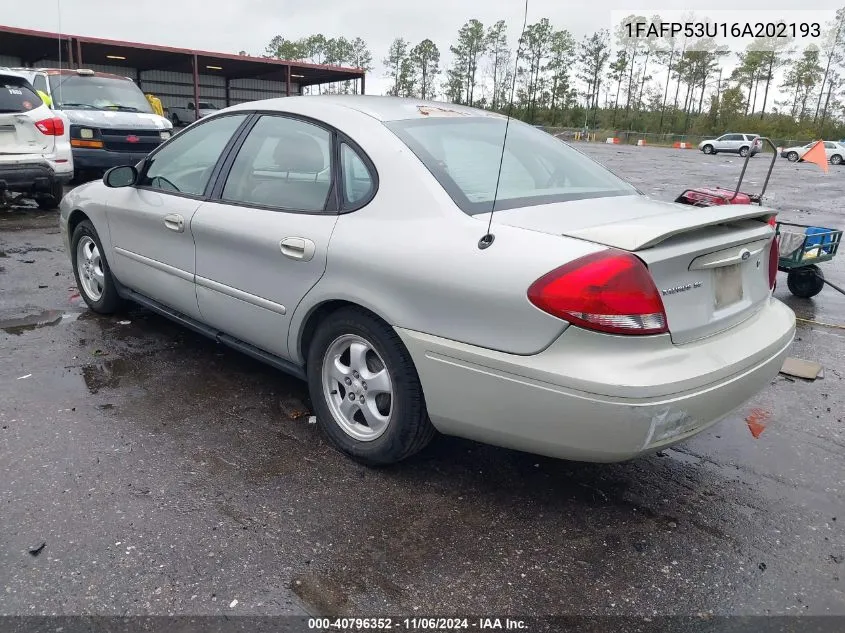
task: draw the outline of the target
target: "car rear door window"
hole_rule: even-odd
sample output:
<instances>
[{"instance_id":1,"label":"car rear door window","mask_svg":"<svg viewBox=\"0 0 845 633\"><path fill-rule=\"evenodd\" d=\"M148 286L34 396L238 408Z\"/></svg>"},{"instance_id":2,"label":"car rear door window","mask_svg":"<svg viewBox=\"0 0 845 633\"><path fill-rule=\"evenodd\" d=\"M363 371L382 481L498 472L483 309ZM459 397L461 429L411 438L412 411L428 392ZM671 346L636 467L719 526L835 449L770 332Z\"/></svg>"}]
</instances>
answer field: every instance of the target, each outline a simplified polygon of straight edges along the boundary
<instances>
[{"instance_id":1,"label":"car rear door window","mask_svg":"<svg viewBox=\"0 0 845 633\"><path fill-rule=\"evenodd\" d=\"M343 143L340 151L343 179L344 209L354 208L365 202L372 193L374 188L374 179L366 164L359 154L347 144Z\"/></svg>"},{"instance_id":2,"label":"car rear door window","mask_svg":"<svg viewBox=\"0 0 845 633\"><path fill-rule=\"evenodd\" d=\"M0 113L17 113L30 111L42 105L43 102L34 90L31 84L25 79L18 77L0 74Z\"/></svg>"},{"instance_id":3,"label":"car rear door window","mask_svg":"<svg viewBox=\"0 0 845 633\"><path fill-rule=\"evenodd\" d=\"M247 136L234 161L221 195L223 201L290 211L319 212L325 209L332 182L332 137L328 130L312 123L284 116L266 115L259 119Z\"/></svg>"},{"instance_id":4,"label":"car rear door window","mask_svg":"<svg viewBox=\"0 0 845 633\"><path fill-rule=\"evenodd\" d=\"M213 170L223 151L236 131L246 118L248 114L237 114L208 119L176 136L149 159L140 186L175 193L194 196L203 195Z\"/></svg>"}]
</instances>

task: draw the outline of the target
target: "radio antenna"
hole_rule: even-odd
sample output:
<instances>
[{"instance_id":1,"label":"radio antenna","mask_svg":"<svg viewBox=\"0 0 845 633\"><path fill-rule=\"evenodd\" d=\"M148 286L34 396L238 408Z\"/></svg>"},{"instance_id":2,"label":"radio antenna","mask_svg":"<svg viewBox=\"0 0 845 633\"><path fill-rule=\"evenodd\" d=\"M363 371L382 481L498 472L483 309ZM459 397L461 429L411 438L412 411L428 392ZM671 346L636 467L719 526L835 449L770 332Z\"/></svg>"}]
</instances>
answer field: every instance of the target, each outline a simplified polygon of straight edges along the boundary
<instances>
[{"instance_id":1,"label":"radio antenna","mask_svg":"<svg viewBox=\"0 0 845 633\"><path fill-rule=\"evenodd\" d=\"M519 37L513 76L507 116L498 169L495 189L489 217L487 230L484 236L481 237L478 243L479 249L483 250L489 247L494 241L495 237L491 232L492 221L498 194L509 126L512 114L515 91L515 87L521 53L524 40L524 36L527 24L528 0L525 0L523 26Z\"/></svg>"}]
</instances>

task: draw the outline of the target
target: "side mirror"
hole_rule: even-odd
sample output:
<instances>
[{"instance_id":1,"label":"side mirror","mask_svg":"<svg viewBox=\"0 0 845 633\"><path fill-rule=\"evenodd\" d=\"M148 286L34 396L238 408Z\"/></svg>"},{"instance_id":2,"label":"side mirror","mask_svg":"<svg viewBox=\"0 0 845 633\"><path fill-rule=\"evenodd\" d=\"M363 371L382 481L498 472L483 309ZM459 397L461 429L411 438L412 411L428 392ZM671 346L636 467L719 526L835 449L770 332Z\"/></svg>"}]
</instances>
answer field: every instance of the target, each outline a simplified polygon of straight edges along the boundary
<instances>
[{"instance_id":1,"label":"side mirror","mask_svg":"<svg viewBox=\"0 0 845 633\"><path fill-rule=\"evenodd\" d=\"M103 181L106 186L112 188L119 188L131 186L136 183L138 176L138 170L133 166L119 166L110 169L103 175Z\"/></svg>"}]
</instances>

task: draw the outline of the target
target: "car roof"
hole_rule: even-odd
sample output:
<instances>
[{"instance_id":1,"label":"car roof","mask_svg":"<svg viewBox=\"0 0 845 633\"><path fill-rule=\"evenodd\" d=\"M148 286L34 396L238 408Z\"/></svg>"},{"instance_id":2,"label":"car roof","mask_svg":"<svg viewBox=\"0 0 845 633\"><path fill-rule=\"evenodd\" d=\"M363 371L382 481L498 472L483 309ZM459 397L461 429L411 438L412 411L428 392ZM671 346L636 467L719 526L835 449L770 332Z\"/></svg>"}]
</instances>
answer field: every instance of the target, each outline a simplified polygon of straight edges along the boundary
<instances>
[{"instance_id":1,"label":"car roof","mask_svg":"<svg viewBox=\"0 0 845 633\"><path fill-rule=\"evenodd\" d=\"M318 104L341 110L355 110L383 122L413 119L458 117L484 117L505 119L503 115L470 107L435 101L385 96L365 95L315 95L286 97L249 102L233 106L228 110L273 110L286 111L290 106L299 110L303 104Z\"/></svg>"},{"instance_id":2,"label":"car roof","mask_svg":"<svg viewBox=\"0 0 845 633\"><path fill-rule=\"evenodd\" d=\"M4 76L13 77L20 79L24 79L28 81L27 75L19 71L15 70L5 67L0 67L0 75Z\"/></svg>"}]
</instances>

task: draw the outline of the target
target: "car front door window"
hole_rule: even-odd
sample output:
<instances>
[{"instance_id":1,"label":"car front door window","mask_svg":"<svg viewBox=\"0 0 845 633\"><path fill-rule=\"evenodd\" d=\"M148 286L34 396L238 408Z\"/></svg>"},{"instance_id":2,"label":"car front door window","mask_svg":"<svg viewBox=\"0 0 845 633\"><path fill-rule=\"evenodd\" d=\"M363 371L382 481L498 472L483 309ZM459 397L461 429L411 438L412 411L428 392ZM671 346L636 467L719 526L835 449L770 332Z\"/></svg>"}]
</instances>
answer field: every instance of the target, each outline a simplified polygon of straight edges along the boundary
<instances>
[{"instance_id":1,"label":"car front door window","mask_svg":"<svg viewBox=\"0 0 845 633\"><path fill-rule=\"evenodd\" d=\"M227 144L248 114L225 116L209 120L177 136L148 160L145 171L138 186L159 190L163 192L176 193L191 196L202 196L215 166Z\"/></svg>"}]
</instances>

